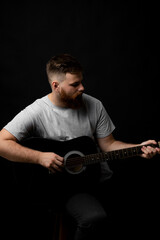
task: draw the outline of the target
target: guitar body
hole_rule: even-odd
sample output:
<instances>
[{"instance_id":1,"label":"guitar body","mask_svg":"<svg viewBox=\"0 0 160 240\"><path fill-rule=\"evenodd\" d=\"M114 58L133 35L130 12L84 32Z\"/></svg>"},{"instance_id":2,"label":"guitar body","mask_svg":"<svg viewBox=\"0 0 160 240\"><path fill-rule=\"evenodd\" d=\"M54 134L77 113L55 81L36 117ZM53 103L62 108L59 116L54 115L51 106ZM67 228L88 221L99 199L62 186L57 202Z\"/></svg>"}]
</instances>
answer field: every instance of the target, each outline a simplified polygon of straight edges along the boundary
<instances>
[{"instance_id":1,"label":"guitar body","mask_svg":"<svg viewBox=\"0 0 160 240\"><path fill-rule=\"evenodd\" d=\"M64 161L65 169L68 173L73 174L79 174L86 170L86 167L80 162L78 165L76 162L76 158L81 157L92 154L97 153L97 148L95 142L90 138L86 136L82 136L84 137L81 137L66 141L57 141L48 139L40 138L31 138L22 142L21 141L21 145L28 147L32 149L41 151L46 152L53 152L63 157L64 157ZM91 168L89 169L97 168L97 163L96 166L87 166L87 168ZM69 162L71 162L67 160L72 159L72 164L70 167ZM75 166L73 161L75 158Z\"/></svg>"},{"instance_id":2,"label":"guitar body","mask_svg":"<svg viewBox=\"0 0 160 240\"><path fill-rule=\"evenodd\" d=\"M51 182L54 184L57 182L62 185L65 183L66 185L72 183L77 184L77 187L81 185L82 186L87 185L85 184L93 185L99 181L100 175L100 165L99 163L87 166L87 167L82 166L82 164L70 169L65 166L64 171L51 174L49 174L49 170L39 165L24 163L14 163L15 165L16 175L19 175L19 178L24 181L33 185L40 186L49 184L46 182ZM32 149L41 151L46 152L53 152L63 157L68 159L79 156L92 154L97 153L97 147L94 141L88 137L85 136L66 141L57 141L48 139L40 138L30 138L19 143L24 146Z\"/></svg>"},{"instance_id":3,"label":"guitar body","mask_svg":"<svg viewBox=\"0 0 160 240\"><path fill-rule=\"evenodd\" d=\"M67 156L71 158L72 157L76 157L71 155L73 153L75 156L77 151L77 155L82 156L78 154L80 153L85 156L86 155L97 153L97 148L95 143L91 138L86 136L82 136L71 140L65 141L58 141L42 138L30 138L24 141L20 142L21 145L37 150L45 152L53 152L63 157Z\"/></svg>"}]
</instances>

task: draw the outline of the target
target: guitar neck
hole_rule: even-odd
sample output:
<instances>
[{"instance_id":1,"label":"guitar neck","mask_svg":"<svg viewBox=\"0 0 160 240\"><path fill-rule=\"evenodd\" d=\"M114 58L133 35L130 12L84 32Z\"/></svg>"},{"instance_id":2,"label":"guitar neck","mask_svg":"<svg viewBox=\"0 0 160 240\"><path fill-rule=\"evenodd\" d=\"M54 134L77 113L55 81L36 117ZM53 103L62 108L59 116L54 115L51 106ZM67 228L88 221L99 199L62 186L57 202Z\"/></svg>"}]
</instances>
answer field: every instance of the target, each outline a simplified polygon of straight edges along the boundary
<instances>
[{"instance_id":1,"label":"guitar neck","mask_svg":"<svg viewBox=\"0 0 160 240\"><path fill-rule=\"evenodd\" d=\"M110 160L123 159L131 157L137 156L143 152L141 150L142 146L149 146L154 147L154 148L158 146L154 144L150 144L148 145L144 145L138 146L122 149L106 152L98 153L84 156L83 159L83 163L84 165L88 165L96 163L103 162Z\"/></svg>"}]
</instances>

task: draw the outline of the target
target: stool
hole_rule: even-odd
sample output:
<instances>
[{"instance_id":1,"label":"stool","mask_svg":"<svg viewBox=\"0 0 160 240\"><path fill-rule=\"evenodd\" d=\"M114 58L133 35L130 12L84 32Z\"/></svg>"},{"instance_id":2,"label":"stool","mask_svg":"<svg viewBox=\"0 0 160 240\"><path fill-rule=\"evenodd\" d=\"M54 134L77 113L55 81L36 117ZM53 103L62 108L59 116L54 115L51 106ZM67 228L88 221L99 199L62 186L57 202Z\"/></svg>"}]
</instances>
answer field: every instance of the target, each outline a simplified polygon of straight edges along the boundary
<instances>
[{"instance_id":1,"label":"stool","mask_svg":"<svg viewBox=\"0 0 160 240\"><path fill-rule=\"evenodd\" d=\"M53 217L55 217L54 222L53 231L53 235L52 240L68 240L66 239L70 240L68 238L67 226L66 228L65 220L63 214L64 213L58 213Z\"/></svg>"}]
</instances>

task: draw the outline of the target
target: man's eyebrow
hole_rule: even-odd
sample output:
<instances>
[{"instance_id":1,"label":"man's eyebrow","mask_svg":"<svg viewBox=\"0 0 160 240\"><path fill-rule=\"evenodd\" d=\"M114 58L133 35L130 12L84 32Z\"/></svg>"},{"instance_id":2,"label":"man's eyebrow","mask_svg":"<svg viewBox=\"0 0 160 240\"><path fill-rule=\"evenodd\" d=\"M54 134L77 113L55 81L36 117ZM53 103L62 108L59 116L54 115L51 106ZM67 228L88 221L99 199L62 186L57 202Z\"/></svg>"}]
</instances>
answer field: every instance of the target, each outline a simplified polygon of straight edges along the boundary
<instances>
[{"instance_id":1,"label":"man's eyebrow","mask_svg":"<svg viewBox=\"0 0 160 240\"><path fill-rule=\"evenodd\" d=\"M69 85L80 84L81 83L83 79L81 80L69 83Z\"/></svg>"}]
</instances>

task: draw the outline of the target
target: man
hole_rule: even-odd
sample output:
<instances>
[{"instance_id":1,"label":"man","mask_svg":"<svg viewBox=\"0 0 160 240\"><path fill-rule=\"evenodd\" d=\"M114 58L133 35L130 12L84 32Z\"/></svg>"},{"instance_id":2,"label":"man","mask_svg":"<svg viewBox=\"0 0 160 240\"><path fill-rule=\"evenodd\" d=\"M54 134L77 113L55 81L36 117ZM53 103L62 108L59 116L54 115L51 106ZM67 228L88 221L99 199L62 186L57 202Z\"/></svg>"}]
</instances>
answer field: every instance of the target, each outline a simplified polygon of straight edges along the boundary
<instances>
[{"instance_id":1,"label":"man","mask_svg":"<svg viewBox=\"0 0 160 240\"><path fill-rule=\"evenodd\" d=\"M83 136L88 136L96 142L101 151L106 152L118 149L131 147L139 145L125 143L114 139L112 133L115 127L105 109L100 101L84 93L83 80L83 71L79 62L73 57L67 54L62 54L51 58L47 64L46 70L49 82L51 86L52 92L46 96L37 100L22 111L0 131L0 155L8 160L16 162L31 163L40 165L47 169L55 175L60 171L63 175L64 167L64 157L56 153L56 148L54 152L45 152L38 150L34 150L21 145L20 142L24 139L32 137L39 137L61 141L65 141L77 138ZM76 192L72 186L69 196L64 203L66 208L67 212L76 224L76 228L74 232L74 239L88 239L94 231L96 225L107 217L104 208L94 195L94 191L90 191L89 187L84 187L85 191L76 187ZM152 158L155 154L160 152L159 148L154 148L150 146L142 146L142 158ZM101 163L101 174L106 175L110 172L107 165ZM155 140L150 140L140 144L156 144ZM60 188L58 181L56 185Z\"/></svg>"}]
</instances>

